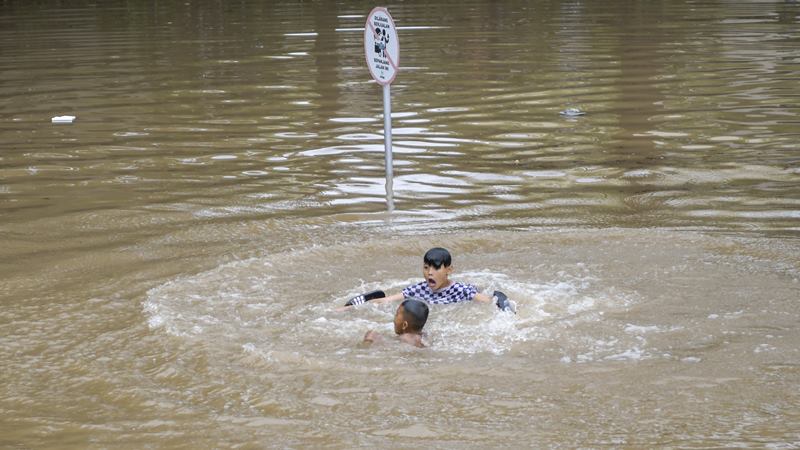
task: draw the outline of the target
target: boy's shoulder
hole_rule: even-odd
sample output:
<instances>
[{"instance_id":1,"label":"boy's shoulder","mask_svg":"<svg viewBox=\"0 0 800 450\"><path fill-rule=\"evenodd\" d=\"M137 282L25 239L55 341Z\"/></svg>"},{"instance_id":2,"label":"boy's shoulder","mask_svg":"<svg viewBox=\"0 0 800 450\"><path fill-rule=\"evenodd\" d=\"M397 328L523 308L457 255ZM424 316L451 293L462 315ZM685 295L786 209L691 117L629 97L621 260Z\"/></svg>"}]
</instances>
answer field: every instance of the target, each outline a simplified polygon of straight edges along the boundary
<instances>
[{"instance_id":1,"label":"boy's shoulder","mask_svg":"<svg viewBox=\"0 0 800 450\"><path fill-rule=\"evenodd\" d=\"M425 346L422 339L422 335L415 333L404 333L398 336L398 337L401 342L420 348L424 348Z\"/></svg>"}]
</instances>

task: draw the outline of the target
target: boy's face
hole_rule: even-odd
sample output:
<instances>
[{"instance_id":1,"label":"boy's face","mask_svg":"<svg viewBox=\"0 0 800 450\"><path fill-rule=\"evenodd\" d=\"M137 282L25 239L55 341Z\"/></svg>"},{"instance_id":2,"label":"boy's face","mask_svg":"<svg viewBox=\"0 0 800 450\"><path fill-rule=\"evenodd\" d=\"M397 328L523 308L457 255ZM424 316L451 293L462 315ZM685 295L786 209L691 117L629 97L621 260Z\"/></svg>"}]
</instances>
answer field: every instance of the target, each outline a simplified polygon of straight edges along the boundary
<instances>
[{"instance_id":1,"label":"boy's face","mask_svg":"<svg viewBox=\"0 0 800 450\"><path fill-rule=\"evenodd\" d=\"M443 265L438 268L428 264L423 264L423 276L427 282L430 289L436 291L449 285L449 276L452 272L452 266L445 266Z\"/></svg>"}]
</instances>

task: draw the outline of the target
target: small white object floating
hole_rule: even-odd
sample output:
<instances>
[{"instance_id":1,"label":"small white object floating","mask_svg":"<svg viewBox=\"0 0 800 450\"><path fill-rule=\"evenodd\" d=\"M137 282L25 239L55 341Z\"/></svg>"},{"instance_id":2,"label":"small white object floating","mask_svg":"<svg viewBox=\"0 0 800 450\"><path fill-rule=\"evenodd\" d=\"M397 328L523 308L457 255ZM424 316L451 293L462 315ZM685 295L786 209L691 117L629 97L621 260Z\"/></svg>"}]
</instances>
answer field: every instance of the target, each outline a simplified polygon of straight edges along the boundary
<instances>
[{"instance_id":1,"label":"small white object floating","mask_svg":"<svg viewBox=\"0 0 800 450\"><path fill-rule=\"evenodd\" d=\"M569 108L565 110L560 112L560 115L568 117L573 117L582 116L586 114L585 112L577 108Z\"/></svg>"},{"instance_id":2,"label":"small white object floating","mask_svg":"<svg viewBox=\"0 0 800 450\"><path fill-rule=\"evenodd\" d=\"M54 123L72 123L76 118L76 116L66 115L62 116L58 116L52 117L51 122Z\"/></svg>"}]
</instances>

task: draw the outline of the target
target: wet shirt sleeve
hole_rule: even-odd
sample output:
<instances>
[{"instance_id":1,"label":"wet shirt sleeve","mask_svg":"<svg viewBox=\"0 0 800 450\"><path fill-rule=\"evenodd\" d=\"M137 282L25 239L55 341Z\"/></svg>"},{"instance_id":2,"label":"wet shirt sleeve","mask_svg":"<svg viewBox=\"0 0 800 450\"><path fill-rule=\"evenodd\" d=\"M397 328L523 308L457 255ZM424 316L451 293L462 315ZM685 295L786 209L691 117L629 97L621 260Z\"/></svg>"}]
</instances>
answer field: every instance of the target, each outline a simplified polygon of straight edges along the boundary
<instances>
[{"instance_id":1,"label":"wet shirt sleeve","mask_svg":"<svg viewBox=\"0 0 800 450\"><path fill-rule=\"evenodd\" d=\"M404 299L411 298L419 298L424 300L429 301L428 298L432 293L425 282L419 282L421 283L414 284L404 288L402 292Z\"/></svg>"}]
</instances>

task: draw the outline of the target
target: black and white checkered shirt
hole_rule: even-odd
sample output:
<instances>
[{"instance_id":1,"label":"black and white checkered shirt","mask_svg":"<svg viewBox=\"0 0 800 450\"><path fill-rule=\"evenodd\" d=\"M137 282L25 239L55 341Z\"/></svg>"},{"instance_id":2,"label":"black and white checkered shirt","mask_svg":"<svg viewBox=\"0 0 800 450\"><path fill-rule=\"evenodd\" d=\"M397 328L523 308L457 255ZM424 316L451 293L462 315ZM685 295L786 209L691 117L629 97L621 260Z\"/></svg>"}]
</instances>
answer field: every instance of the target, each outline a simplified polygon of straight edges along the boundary
<instances>
[{"instance_id":1,"label":"black and white checkered shirt","mask_svg":"<svg viewBox=\"0 0 800 450\"><path fill-rule=\"evenodd\" d=\"M405 298L415 297L423 300L430 304L447 304L468 301L472 300L477 293L477 288L473 285L455 282L448 287L437 291L432 291L426 281L411 285L403 289L402 293Z\"/></svg>"}]
</instances>

